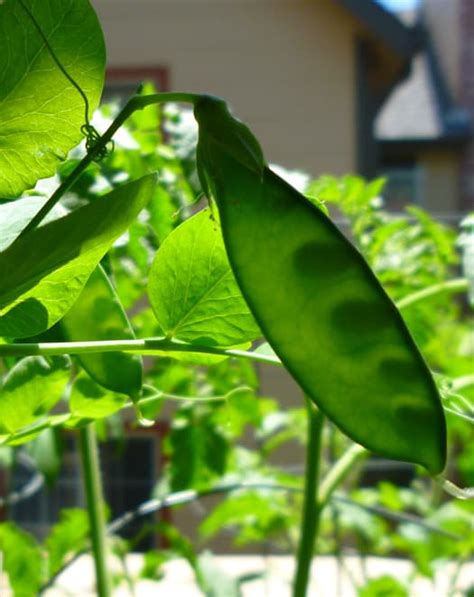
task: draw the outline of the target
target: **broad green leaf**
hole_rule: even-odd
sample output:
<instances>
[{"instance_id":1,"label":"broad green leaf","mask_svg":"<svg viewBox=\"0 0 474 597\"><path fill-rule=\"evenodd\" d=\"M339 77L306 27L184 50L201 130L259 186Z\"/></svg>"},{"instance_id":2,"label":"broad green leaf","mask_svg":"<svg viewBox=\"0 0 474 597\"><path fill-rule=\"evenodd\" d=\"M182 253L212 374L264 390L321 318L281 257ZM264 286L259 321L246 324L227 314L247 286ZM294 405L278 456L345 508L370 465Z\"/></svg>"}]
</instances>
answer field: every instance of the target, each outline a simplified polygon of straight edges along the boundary
<instances>
[{"instance_id":1,"label":"broad green leaf","mask_svg":"<svg viewBox=\"0 0 474 597\"><path fill-rule=\"evenodd\" d=\"M83 91L89 102L89 116L97 107L103 87L105 63L105 48L100 24L88 0L4 0L0 5L0 71L1 75L0 104L0 197L15 197L34 185L38 179L54 174L60 160L65 159L69 150L82 139L81 127L85 122L85 103L79 92L58 66L44 40L46 38L57 59L68 74ZM37 20L35 24L28 12Z\"/></svg>"},{"instance_id":2,"label":"broad green leaf","mask_svg":"<svg viewBox=\"0 0 474 597\"><path fill-rule=\"evenodd\" d=\"M157 253L150 272L149 287L150 301L159 325L167 337L185 341L211 345L231 346L253 340L261 334L241 294L229 265L221 235L219 224L213 220L210 212L206 208L182 224L167 237Z\"/></svg>"},{"instance_id":3,"label":"broad green leaf","mask_svg":"<svg viewBox=\"0 0 474 597\"><path fill-rule=\"evenodd\" d=\"M89 528L88 516L86 510L76 509L62 509L59 522L52 529L45 542L48 553L49 575L56 574L69 557L85 547L88 538Z\"/></svg>"},{"instance_id":4,"label":"broad green leaf","mask_svg":"<svg viewBox=\"0 0 474 597\"><path fill-rule=\"evenodd\" d=\"M60 324L63 332L68 341L72 341L134 339L134 334L126 314L121 305L118 297L103 269L99 266L91 275L78 299L62 320ZM140 356L136 355L115 352L113 353L85 354L76 356L82 366L95 381L111 391L132 396L138 396L142 383L142 362Z\"/></svg>"},{"instance_id":5,"label":"broad green leaf","mask_svg":"<svg viewBox=\"0 0 474 597\"><path fill-rule=\"evenodd\" d=\"M47 415L42 415L33 422L19 428L13 433L6 435L0 436L0 444L4 444L10 446L19 446L30 442L37 438L47 427L55 428L61 426L65 426L70 418L70 414L49 414Z\"/></svg>"},{"instance_id":6,"label":"broad green leaf","mask_svg":"<svg viewBox=\"0 0 474 597\"><path fill-rule=\"evenodd\" d=\"M70 409L73 416L76 417L93 419L106 417L122 408L127 401L127 396L112 393L97 384L85 374L80 374L75 380L71 390L70 399Z\"/></svg>"},{"instance_id":7,"label":"broad green leaf","mask_svg":"<svg viewBox=\"0 0 474 597\"><path fill-rule=\"evenodd\" d=\"M7 574L9 582L13 590L14 597L24 597L32 595L36 595L41 583L42 559L42 555L39 546L33 537L10 522L0 523L0 551L2 554L2 565L3 571Z\"/></svg>"},{"instance_id":8,"label":"broad green leaf","mask_svg":"<svg viewBox=\"0 0 474 597\"><path fill-rule=\"evenodd\" d=\"M74 303L91 273L116 239L123 233L148 201L153 191L155 176L149 175L123 186L61 218L32 231L17 240L0 254L0 335L19 338L35 335L53 326Z\"/></svg>"},{"instance_id":9,"label":"broad green leaf","mask_svg":"<svg viewBox=\"0 0 474 597\"><path fill-rule=\"evenodd\" d=\"M44 414L58 402L62 395L69 378L69 362L63 358L55 358L51 365L44 357L34 356L22 359L6 375L0 390L0 431L13 432L34 422L36 418Z\"/></svg>"}]
</instances>

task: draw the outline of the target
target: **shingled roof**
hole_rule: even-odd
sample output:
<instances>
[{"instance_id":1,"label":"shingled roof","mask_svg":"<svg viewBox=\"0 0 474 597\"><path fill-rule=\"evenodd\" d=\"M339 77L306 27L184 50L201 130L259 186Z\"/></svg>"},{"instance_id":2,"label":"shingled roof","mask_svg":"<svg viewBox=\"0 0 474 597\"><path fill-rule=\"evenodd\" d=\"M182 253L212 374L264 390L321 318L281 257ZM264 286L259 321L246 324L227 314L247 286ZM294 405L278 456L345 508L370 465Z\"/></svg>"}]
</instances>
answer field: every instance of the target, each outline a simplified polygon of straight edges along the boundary
<instances>
[{"instance_id":1,"label":"shingled roof","mask_svg":"<svg viewBox=\"0 0 474 597\"><path fill-rule=\"evenodd\" d=\"M465 141L470 135L470 121L468 112L455 104L442 73L437 55L429 33L422 25L418 25L421 47L413 59L409 76L398 84L387 99L377 115L374 126L374 133L377 140L385 144L403 143L426 144L453 144Z\"/></svg>"}]
</instances>

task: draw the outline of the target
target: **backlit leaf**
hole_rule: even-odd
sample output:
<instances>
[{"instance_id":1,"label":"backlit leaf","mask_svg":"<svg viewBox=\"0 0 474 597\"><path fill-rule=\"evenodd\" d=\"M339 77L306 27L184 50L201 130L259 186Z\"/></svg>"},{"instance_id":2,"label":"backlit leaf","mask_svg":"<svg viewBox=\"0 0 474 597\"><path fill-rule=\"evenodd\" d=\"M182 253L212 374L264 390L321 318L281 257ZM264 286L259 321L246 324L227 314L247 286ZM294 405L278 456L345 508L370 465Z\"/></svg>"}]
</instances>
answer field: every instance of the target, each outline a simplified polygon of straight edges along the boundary
<instances>
[{"instance_id":1,"label":"backlit leaf","mask_svg":"<svg viewBox=\"0 0 474 597\"><path fill-rule=\"evenodd\" d=\"M20 529L10 522L5 522L0 525L0 551L2 554L2 566L7 575L15 597L20 597L30 595L36 595L41 583L42 557L39 545L32 536Z\"/></svg>"},{"instance_id":2,"label":"backlit leaf","mask_svg":"<svg viewBox=\"0 0 474 597\"><path fill-rule=\"evenodd\" d=\"M103 269L99 266L91 275L77 301L61 321L61 328L68 341L114 340L134 338L134 334L125 312L116 293ZM135 397L140 391L142 382L142 364L140 356L136 355L117 352L106 352L102 353L77 355L77 358L89 375L97 382L109 390Z\"/></svg>"},{"instance_id":3,"label":"backlit leaf","mask_svg":"<svg viewBox=\"0 0 474 597\"><path fill-rule=\"evenodd\" d=\"M21 360L11 369L5 377L0 392L0 431L13 432L32 423L37 418L46 413L61 397L69 378L69 370L68 361L63 358L56 358L51 365L44 357L32 356Z\"/></svg>"},{"instance_id":4,"label":"backlit leaf","mask_svg":"<svg viewBox=\"0 0 474 597\"><path fill-rule=\"evenodd\" d=\"M155 178L153 174L122 186L92 203L76 210L63 217L30 232L17 240L0 254L0 335L19 338L35 335L49 328L61 318L74 303L91 273L116 239L123 233L148 201L153 191Z\"/></svg>"},{"instance_id":5,"label":"backlit leaf","mask_svg":"<svg viewBox=\"0 0 474 597\"><path fill-rule=\"evenodd\" d=\"M89 115L97 107L103 87L105 60L104 40L99 22L88 0L6 0L0 3L0 131L0 197L15 197L34 185L38 179L54 174L60 160L65 159L69 150L82 139L81 127L85 122L85 103L79 92L58 66L44 38L67 73L82 89L89 102ZM36 26L28 11L36 21Z\"/></svg>"},{"instance_id":6,"label":"backlit leaf","mask_svg":"<svg viewBox=\"0 0 474 597\"><path fill-rule=\"evenodd\" d=\"M105 417L119 410L123 407L127 400L126 396L110 392L97 384L85 374L80 374L75 380L71 390L70 401L70 409L73 416L92 419Z\"/></svg>"},{"instance_id":7,"label":"backlit leaf","mask_svg":"<svg viewBox=\"0 0 474 597\"><path fill-rule=\"evenodd\" d=\"M219 224L212 219L210 211L205 209L183 223L165 239L155 258L150 272L149 287L149 297L157 320L165 335L169 337L185 341L211 345L231 346L253 340L261 334L241 294L229 265L222 239Z\"/></svg>"},{"instance_id":8,"label":"backlit leaf","mask_svg":"<svg viewBox=\"0 0 474 597\"><path fill-rule=\"evenodd\" d=\"M61 567L70 556L85 547L89 531L89 522L86 510L72 509L63 509L60 514L60 520L52 529L45 542L48 553L49 573L51 575L56 574Z\"/></svg>"}]
</instances>

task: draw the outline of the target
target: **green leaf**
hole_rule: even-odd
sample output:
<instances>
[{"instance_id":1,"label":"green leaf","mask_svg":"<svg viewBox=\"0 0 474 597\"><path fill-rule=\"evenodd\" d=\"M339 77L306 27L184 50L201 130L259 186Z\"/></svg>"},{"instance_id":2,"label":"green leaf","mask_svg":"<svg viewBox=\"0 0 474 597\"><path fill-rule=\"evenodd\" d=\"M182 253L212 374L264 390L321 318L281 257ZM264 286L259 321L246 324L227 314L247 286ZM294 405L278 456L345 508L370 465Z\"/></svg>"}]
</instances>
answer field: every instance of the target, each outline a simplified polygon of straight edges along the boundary
<instances>
[{"instance_id":1,"label":"green leaf","mask_svg":"<svg viewBox=\"0 0 474 597\"><path fill-rule=\"evenodd\" d=\"M234 493L218 504L200 526L199 532L206 539L213 537L224 530L232 529L235 533L235 545L241 545L263 541L268 541L272 536L280 533L285 530L288 523L288 502L285 496L271 491L245 491Z\"/></svg>"},{"instance_id":2,"label":"green leaf","mask_svg":"<svg viewBox=\"0 0 474 597\"><path fill-rule=\"evenodd\" d=\"M210 211L206 208L182 224L165 239L155 258L150 272L149 287L149 295L151 304L158 322L166 337L209 345L231 346L253 340L261 334L240 292L228 262L218 222L212 219Z\"/></svg>"},{"instance_id":3,"label":"green leaf","mask_svg":"<svg viewBox=\"0 0 474 597\"><path fill-rule=\"evenodd\" d=\"M85 122L85 103L79 92L60 69L54 59L51 50L70 77L80 86L89 102L89 115L97 107L103 87L105 63L105 48L100 24L88 0L6 0L0 4L0 71L2 75L0 100L0 197L15 197L34 185L38 179L54 174L60 160L65 159L68 151L78 143L82 136L80 129ZM51 49L47 47L38 27L46 38ZM28 9L36 22L28 15Z\"/></svg>"},{"instance_id":4,"label":"green leaf","mask_svg":"<svg viewBox=\"0 0 474 597\"><path fill-rule=\"evenodd\" d=\"M76 509L62 509L59 522L52 529L45 542L48 553L49 567L49 575L51 576L57 573L69 556L75 554L86 546L89 530L89 524L86 510Z\"/></svg>"},{"instance_id":5,"label":"green leaf","mask_svg":"<svg viewBox=\"0 0 474 597\"><path fill-rule=\"evenodd\" d=\"M149 175L121 187L95 201L61 218L32 231L17 240L0 254L0 335L19 338L35 335L49 328L61 318L74 303L90 275L114 241L123 233L145 205L153 192L155 176Z\"/></svg>"},{"instance_id":6,"label":"green leaf","mask_svg":"<svg viewBox=\"0 0 474 597\"><path fill-rule=\"evenodd\" d=\"M62 395L69 378L69 362L62 358L54 359L51 364L42 357L33 356L22 359L11 369L5 377L0 392L0 428L2 432L6 431L11 433L34 422L39 417L44 414L58 402Z\"/></svg>"},{"instance_id":7,"label":"green leaf","mask_svg":"<svg viewBox=\"0 0 474 597\"><path fill-rule=\"evenodd\" d=\"M211 480L222 476L226 468L228 451L228 443L224 437L211 422L209 412L206 408L192 408L186 406L181 409L174 419L169 438L169 449L171 453L170 471L172 492L188 488L206 486Z\"/></svg>"},{"instance_id":8,"label":"green leaf","mask_svg":"<svg viewBox=\"0 0 474 597\"><path fill-rule=\"evenodd\" d=\"M155 581L161 580L164 576L163 564L169 559L169 555L156 550L151 550L144 553L143 556L142 567L139 574L140 579L147 579Z\"/></svg>"},{"instance_id":9,"label":"green leaf","mask_svg":"<svg viewBox=\"0 0 474 597\"><path fill-rule=\"evenodd\" d=\"M0 551L2 554L3 568L7 575L15 597L24 597L28 595L36 595L41 583L42 557L39 546L33 537L20 529L10 522L0 524Z\"/></svg>"},{"instance_id":10,"label":"green leaf","mask_svg":"<svg viewBox=\"0 0 474 597\"><path fill-rule=\"evenodd\" d=\"M126 314L115 291L103 269L99 266L91 275L77 301L60 322L61 329L68 341L76 341L133 339L135 336ZM142 359L137 355L115 352L113 353L85 354L76 356L82 366L95 381L111 391L132 396L138 396L142 383Z\"/></svg>"},{"instance_id":11,"label":"green leaf","mask_svg":"<svg viewBox=\"0 0 474 597\"><path fill-rule=\"evenodd\" d=\"M127 397L123 395L115 394L108 391L96 383L85 374L80 374L75 380L71 390L70 399L70 409L73 416L91 419L106 417L122 408L127 401Z\"/></svg>"}]
</instances>

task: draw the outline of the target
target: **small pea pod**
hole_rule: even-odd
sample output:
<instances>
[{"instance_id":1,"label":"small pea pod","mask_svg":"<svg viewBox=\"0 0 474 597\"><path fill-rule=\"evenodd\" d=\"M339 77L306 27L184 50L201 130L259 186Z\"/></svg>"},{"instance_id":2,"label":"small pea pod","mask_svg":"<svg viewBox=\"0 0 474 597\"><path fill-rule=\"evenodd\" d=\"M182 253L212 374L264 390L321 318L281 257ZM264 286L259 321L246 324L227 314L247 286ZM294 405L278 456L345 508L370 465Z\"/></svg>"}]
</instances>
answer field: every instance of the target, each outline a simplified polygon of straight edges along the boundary
<instances>
[{"instance_id":1,"label":"small pea pod","mask_svg":"<svg viewBox=\"0 0 474 597\"><path fill-rule=\"evenodd\" d=\"M352 439L374 452L389 458L421 464L434 474L444 469L446 453L446 423L438 392L430 372L400 314L361 255L349 242L328 217L268 168L249 167L255 151L245 160L241 155L247 144L242 138L248 130L228 113L227 119L219 118L225 125L217 130L213 121L213 100L207 97L195 104L195 115L199 125L198 159L201 173L218 206L228 258L242 292L265 336L287 369L308 396ZM219 103L215 111L221 112L223 106Z\"/></svg>"},{"instance_id":2,"label":"small pea pod","mask_svg":"<svg viewBox=\"0 0 474 597\"><path fill-rule=\"evenodd\" d=\"M101 266L98 266L93 272L76 302L61 321L60 326L64 335L68 341L81 341L127 339L134 339L133 331L116 293ZM88 354L77 355L77 359L88 374L98 383L109 390L137 398L140 392L142 384L142 362L140 356L117 352Z\"/></svg>"}]
</instances>

